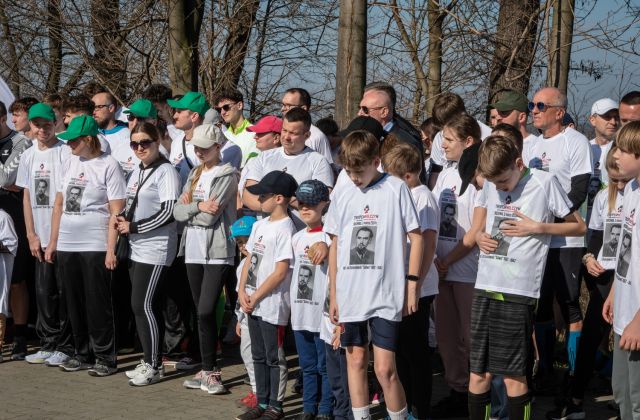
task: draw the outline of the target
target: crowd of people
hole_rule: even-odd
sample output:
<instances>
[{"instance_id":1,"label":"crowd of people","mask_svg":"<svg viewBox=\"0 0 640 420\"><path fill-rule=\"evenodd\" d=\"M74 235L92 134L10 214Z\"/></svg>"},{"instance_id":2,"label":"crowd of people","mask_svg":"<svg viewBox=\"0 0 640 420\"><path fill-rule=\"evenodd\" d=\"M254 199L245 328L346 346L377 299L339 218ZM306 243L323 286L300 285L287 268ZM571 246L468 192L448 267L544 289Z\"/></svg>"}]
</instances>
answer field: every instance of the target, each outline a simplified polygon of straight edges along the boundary
<instances>
[{"instance_id":1,"label":"crowd of people","mask_svg":"<svg viewBox=\"0 0 640 420\"><path fill-rule=\"evenodd\" d=\"M547 419L584 419L585 388L596 368L609 378L620 418L640 420L640 230L634 216L640 205L640 92L632 91L617 101L606 97L593 103L589 119L596 136L590 141L574 127L564 92L543 87L530 98L514 90L502 90L488 107L489 127L468 114L461 96L447 92L436 98L432 115L418 128L396 113L396 92L388 83L376 82L365 86L357 115L342 131L331 117L311 122L311 95L300 87L285 91L280 115L265 115L254 124L245 117L243 95L237 91L220 92L211 105L203 93L191 92L176 96L164 85L150 85L135 102L123 107L105 87L91 82L77 96L24 97L0 106L0 349L8 315L12 317L11 359L102 377L118 373L117 354L142 347L142 361L124 374L131 386L147 386L162 380L167 362L182 370L198 371L182 385L216 395L228 393L221 367L222 342L239 346L252 390L242 400L237 420L282 419L288 369L283 344L288 329L292 330L301 373L296 389L301 389L304 408L298 419L369 419L371 400L384 400L390 420L465 417L473 419L530 419L533 395L559 395ZM431 406L433 359L439 354L450 394ZM36 304L39 347L29 355L27 347L30 292ZM580 306L582 280L590 294L586 308ZM564 336L565 358L556 351L557 336ZM565 361L567 374L558 375L557 364ZM10 113L15 131L6 123Z\"/></svg>"}]
</instances>

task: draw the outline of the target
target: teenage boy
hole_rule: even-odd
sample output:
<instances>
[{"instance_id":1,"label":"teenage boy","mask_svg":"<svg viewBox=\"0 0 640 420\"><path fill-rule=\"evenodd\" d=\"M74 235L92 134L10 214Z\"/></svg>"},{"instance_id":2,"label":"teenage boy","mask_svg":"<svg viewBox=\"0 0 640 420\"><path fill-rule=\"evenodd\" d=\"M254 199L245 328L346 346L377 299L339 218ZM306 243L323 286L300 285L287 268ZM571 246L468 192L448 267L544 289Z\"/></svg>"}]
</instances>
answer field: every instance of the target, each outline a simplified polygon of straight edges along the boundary
<instances>
[{"instance_id":1,"label":"teenage boy","mask_svg":"<svg viewBox=\"0 0 640 420\"><path fill-rule=\"evenodd\" d=\"M318 180L308 180L299 185L295 195L299 204L300 216L307 227L294 235L292 241L294 260L290 291L291 301L291 322L302 372L303 388L303 412L298 418L299 420L328 419L332 417L333 405L331 389L327 376L325 347L320 335L323 318L322 313L327 291L327 261L329 237L322 229L322 217L329 203L329 188Z\"/></svg>"},{"instance_id":2,"label":"teenage boy","mask_svg":"<svg viewBox=\"0 0 640 420\"><path fill-rule=\"evenodd\" d=\"M81 115L92 115L94 110L94 104L89 97L83 94L78 94L80 95L65 97L62 103L63 121L64 127L68 126L72 119ZM104 153L111 154L111 147L109 143L103 135L99 133L98 138L101 145L101 149Z\"/></svg>"},{"instance_id":3,"label":"teenage boy","mask_svg":"<svg viewBox=\"0 0 640 420\"><path fill-rule=\"evenodd\" d=\"M298 186L294 178L283 171L274 171L265 175L259 183L247 188L250 193L259 197L262 212L269 216L255 223L246 247L252 258L253 264L244 264L239 287L239 301L243 312L247 314L255 376L258 406L235 418L239 420L248 420L262 418L275 420L284 418L283 401L279 396L281 376L279 361L279 352L290 312L289 290L291 274L290 263L293 258L291 240L296 229L288 213L288 205ZM247 279L250 273L255 279L255 284L248 284Z\"/></svg>"},{"instance_id":4,"label":"teenage boy","mask_svg":"<svg viewBox=\"0 0 640 420\"><path fill-rule=\"evenodd\" d=\"M32 138L33 134L30 130L30 126L28 116L28 112L31 106L39 102L38 100L32 97L25 97L15 100L9 107L9 112L12 116L12 122L16 131L28 138Z\"/></svg>"},{"instance_id":5,"label":"teenage boy","mask_svg":"<svg viewBox=\"0 0 640 420\"><path fill-rule=\"evenodd\" d=\"M239 146L242 152L242 159L239 167L243 169L249 159L258 155L258 150L252 134L247 128L252 125L249 120L245 119L243 114L244 106L243 97L242 93L236 90L228 90L220 93L215 100L216 105L214 109L217 111L227 127L224 133L228 140Z\"/></svg>"},{"instance_id":6,"label":"teenage boy","mask_svg":"<svg viewBox=\"0 0 640 420\"><path fill-rule=\"evenodd\" d=\"M392 420L405 419L407 415L406 398L396 372L395 359L400 323L403 314L410 315L418 310L418 283L423 251L423 243L417 214L409 189L401 180L379 172L379 140L368 132L357 131L344 138L340 153L340 160L351 181L334 199L327 215L324 229L332 238L329 261L330 291L330 316L333 323L343 323L344 332L340 335L340 344L346 348L349 388L354 419L370 419L367 377L369 334L370 328L376 376L384 392L388 414ZM367 246L374 254L372 264L353 263L350 259L350 250L355 246L357 233L365 227L374 233ZM407 235L410 241L409 269L405 271L404 259Z\"/></svg>"},{"instance_id":7,"label":"teenage boy","mask_svg":"<svg viewBox=\"0 0 640 420\"><path fill-rule=\"evenodd\" d=\"M531 399L526 382L527 362L531 350L531 339L536 303L540 290L551 235L566 236L581 236L586 232L586 225L577 211L573 210L571 202L555 177L543 171L527 168L522 160L520 148L512 141L500 136L491 136L479 147L478 170L486 180L478 199L485 231L477 234L477 241L481 251L472 309L471 330L470 381L468 402L470 419L485 419L491 403L490 387L492 375L503 375L507 391L509 419L522 420L531 418ZM512 237L506 250L498 251L503 236ZM554 218L564 219L565 223L554 223Z\"/></svg>"},{"instance_id":8,"label":"teenage boy","mask_svg":"<svg viewBox=\"0 0 640 420\"><path fill-rule=\"evenodd\" d=\"M410 413L416 419L429 419L432 384L431 354L428 344L429 314L431 305L438 292L438 274L433 261L437 240L439 221L439 209L434 195L420 180L420 175L424 161L418 149L409 144L400 143L382 158L385 171L403 180L410 189L417 211L424 244L421 276L418 283L419 299L418 309L416 313L403 317L400 327L396 361L399 377L405 392Z\"/></svg>"},{"instance_id":9,"label":"teenage boy","mask_svg":"<svg viewBox=\"0 0 640 420\"><path fill-rule=\"evenodd\" d=\"M49 366L58 366L66 361L74 351L70 326L66 313L66 304L61 292L62 286L60 280L56 274L56 263L49 263L44 260L44 253L49 243L53 205L63 160L69 156L69 148L64 147L64 143L56 138L55 132L56 124L56 115L49 105L39 103L32 106L29 111L31 130L37 142L22 155L16 181L17 186L24 189L23 198L24 217L30 250L35 259L35 296L38 314L36 327L41 343L40 351L25 357L27 362L37 364L43 363Z\"/></svg>"},{"instance_id":10,"label":"teenage boy","mask_svg":"<svg viewBox=\"0 0 640 420\"><path fill-rule=\"evenodd\" d=\"M640 121L632 121L623 126L616 138L617 150L614 155L621 177L632 178L625 188L623 206L623 230L621 244L618 250L618 261L620 261L623 249L626 245L625 253L631 253L629 261L637 261L625 267L619 263L616 269L614 283L603 308L603 315L606 321L613 324L614 334L614 348L612 382L614 398L620 409L620 416L623 420L640 419L640 284L639 280L640 268L637 262L640 258L640 228L637 223L637 214L640 207ZM626 243L625 237L631 237L630 244Z\"/></svg>"}]
</instances>

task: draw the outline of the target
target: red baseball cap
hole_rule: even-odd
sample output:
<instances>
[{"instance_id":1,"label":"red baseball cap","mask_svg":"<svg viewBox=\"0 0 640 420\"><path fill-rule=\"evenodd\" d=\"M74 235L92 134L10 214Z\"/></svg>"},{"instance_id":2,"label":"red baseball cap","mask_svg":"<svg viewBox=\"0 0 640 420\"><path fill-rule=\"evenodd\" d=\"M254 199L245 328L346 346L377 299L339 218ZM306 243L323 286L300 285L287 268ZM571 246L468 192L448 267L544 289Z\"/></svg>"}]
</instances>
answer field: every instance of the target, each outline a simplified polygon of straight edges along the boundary
<instances>
[{"instance_id":1,"label":"red baseball cap","mask_svg":"<svg viewBox=\"0 0 640 420\"><path fill-rule=\"evenodd\" d=\"M257 123L247 128L247 131L256 133L261 134L271 132L280 133L282 129L282 119L275 116L266 116L261 118Z\"/></svg>"}]
</instances>

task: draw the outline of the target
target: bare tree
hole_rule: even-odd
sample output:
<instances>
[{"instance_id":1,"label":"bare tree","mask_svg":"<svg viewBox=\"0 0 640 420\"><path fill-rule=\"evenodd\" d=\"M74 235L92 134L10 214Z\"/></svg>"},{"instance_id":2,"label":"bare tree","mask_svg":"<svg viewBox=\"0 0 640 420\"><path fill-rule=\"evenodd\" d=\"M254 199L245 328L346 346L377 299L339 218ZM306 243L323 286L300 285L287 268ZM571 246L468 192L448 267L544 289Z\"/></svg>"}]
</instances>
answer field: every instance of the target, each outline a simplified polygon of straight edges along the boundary
<instances>
[{"instance_id":1,"label":"bare tree","mask_svg":"<svg viewBox=\"0 0 640 420\"><path fill-rule=\"evenodd\" d=\"M168 11L168 25L169 47L168 51L169 61L169 77L171 81L171 85L175 93L184 93L191 90L198 91L199 49L199 41L204 12L205 0L166 0Z\"/></svg>"},{"instance_id":2,"label":"bare tree","mask_svg":"<svg viewBox=\"0 0 640 420\"><path fill-rule=\"evenodd\" d=\"M569 71L571 67L571 51L573 36L573 29L575 14L575 0L552 0L553 10L551 30L549 40L549 62L547 76L547 85L556 87L565 93L567 92Z\"/></svg>"},{"instance_id":3,"label":"bare tree","mask_svg":"<svg viewBox=\"0 0 640 420\"><path fill-rule=\"evenodd\" d=\"M124 60L124 51L122 43L118 43L120 28L120 9L119 0L91 0L91 26L93 38L94 52L93 57L95 70L98 74L100 80L112 90L117 97L125 97L127 88L127 69Z\"/></svg>"},{"instance_id":4,"label":"bare tree","mask_svg":"<svg viewBox=\"0 0 640 420\"><path fill-rule=\"evenodd\" d=\"M49 54L49 72L46 87L46 92L51 93L58 92L62 70L62 57L63 53L62 40L62 19L60 7L60 0L48 0L47 5L48 42Z\"/></svg>"},{"instance_id":5,"label":"bare tree","mask_svg":"<svg viewBox=\"0 0 640 420\"><path fill-rule=\"evenodd\" d=\"M367 31L367 7L366 0L341 0L340 5L337 58L336 68L335 117L338 126L345 127L357 113L360 100L366 81Z\"/></svg>"}]
</instances>

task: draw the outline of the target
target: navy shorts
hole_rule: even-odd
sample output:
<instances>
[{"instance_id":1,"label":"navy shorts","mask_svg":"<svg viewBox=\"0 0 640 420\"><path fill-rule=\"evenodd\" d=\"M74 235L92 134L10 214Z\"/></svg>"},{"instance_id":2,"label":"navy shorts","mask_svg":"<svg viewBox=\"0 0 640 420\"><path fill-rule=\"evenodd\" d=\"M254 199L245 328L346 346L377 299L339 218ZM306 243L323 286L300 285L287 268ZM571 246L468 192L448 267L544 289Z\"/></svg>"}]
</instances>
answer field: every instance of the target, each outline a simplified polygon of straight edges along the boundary
<instances>
[{"instance_id":1,"label":"navy shorts","mask_svg":"<svg viewBox=\"0 0 640 420\"><path fill-rule=\"evenodd\" d=\"M341 346L345 347L354 346L363 347L368 345L370 340L373 345L383 349L395 352L397 347L400 322L392 321L377 317L375 317L365 321L355 322L347 322L343 324L344 330L340 338Z\"/></svg>"}]
</instances>

